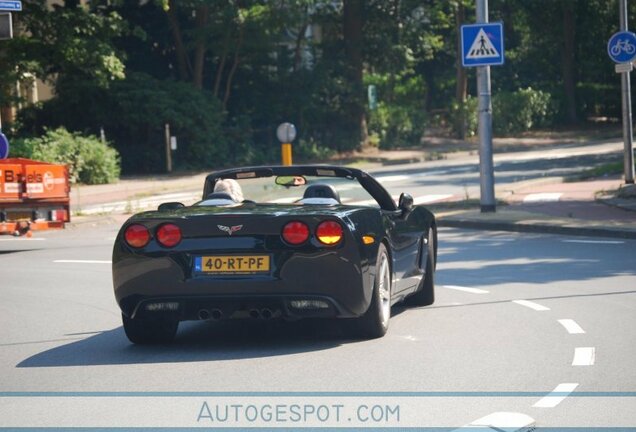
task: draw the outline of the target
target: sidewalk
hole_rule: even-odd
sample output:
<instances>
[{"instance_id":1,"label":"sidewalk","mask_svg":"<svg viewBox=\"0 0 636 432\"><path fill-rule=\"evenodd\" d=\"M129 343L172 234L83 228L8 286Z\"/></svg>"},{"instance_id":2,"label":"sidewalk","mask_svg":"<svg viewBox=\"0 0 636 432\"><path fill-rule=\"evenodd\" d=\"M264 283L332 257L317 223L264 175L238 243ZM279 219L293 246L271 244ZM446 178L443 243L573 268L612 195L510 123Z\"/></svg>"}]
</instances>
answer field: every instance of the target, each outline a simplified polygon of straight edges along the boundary
<instances>
[{"instance_id":1,"label":"sidewalk","mask_svg":"<svg viewBox=\"0 0 636 432\"><path fill-rule=\"evenodd\" d=\"M636 238L636 191L631 198L605 198L598 192L615 190L623 186L621 178L615 178L575 182L565 182L559 178L549 178L536 181L521 182L497 189L497 198L501 201L495 213L480 213L478 202L463 202L458 196L452 202L434 203L427 206L436 214L440 226L458 227L476 229L553 233L573 235L627 238ZM122 179L118 184L74 187L71 193L73 220L70 226L79 226L89 223L123 223L130 214L146 209L155 208L162 202L177 201L189 204L200 199L206 172L187 175L168 175ZM408 161L423 160L422 152L408 150L379 152L362 167L367 170Z\"/></svg>"}]
</instances>

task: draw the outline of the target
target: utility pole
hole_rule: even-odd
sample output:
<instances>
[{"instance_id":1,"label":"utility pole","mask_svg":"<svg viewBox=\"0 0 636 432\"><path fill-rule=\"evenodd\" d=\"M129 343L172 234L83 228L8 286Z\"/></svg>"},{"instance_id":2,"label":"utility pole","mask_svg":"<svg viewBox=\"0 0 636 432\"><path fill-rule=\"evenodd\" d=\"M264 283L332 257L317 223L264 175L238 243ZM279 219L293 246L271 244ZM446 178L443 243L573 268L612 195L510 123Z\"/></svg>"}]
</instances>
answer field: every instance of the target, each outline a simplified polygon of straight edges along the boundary
<instances>
[{"instance_id":1,"label":"utility pole","mask_svg":"<svg viewBox=\"0 0 636 432\"><path fill-rule=\"evenodd\" d=\"M622 109L623 120L624 156L624 168L625 184L634 184L634 168L633 145L632 113L631 106L631 95L630 72L621 72ZM620 31L628 31L628 23L627 0L619 0Z\"/></svg>"},{"instance_id":2,"label":"utility pole","mask_svg":"<svg viewBox=\"0 0 636 432\"><path fill-rule=\"evenodd\" d=\"M477 71L478 105L478 124L479 146L480 172L480 204L482 213L496 212L496 205L494 187L494 171L492 141L492 115L491 92L490 66L478 66ZM488 23L488 0L476 0L476 23Z\"/></svg>"}]
</instances>

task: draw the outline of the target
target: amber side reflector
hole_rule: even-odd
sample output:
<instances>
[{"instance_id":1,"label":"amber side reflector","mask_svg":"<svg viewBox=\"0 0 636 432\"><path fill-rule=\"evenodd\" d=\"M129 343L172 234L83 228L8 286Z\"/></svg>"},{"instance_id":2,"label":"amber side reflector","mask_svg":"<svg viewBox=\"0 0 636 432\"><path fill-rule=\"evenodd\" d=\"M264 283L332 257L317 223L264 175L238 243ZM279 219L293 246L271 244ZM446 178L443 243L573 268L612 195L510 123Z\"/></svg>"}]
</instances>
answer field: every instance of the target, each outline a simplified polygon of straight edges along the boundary
<instances>
[{"instance_id":1,"label":"amber side reflector","mask_svg":"<svg viewBox=\"0 0 636 432\"><path fill-rule=\"evenodd\" d=\"M371 236L366 235L362 237L363 242L365 245L369 245L374 243L375 241L373 237Z\"/></svg>"}]
</instances>

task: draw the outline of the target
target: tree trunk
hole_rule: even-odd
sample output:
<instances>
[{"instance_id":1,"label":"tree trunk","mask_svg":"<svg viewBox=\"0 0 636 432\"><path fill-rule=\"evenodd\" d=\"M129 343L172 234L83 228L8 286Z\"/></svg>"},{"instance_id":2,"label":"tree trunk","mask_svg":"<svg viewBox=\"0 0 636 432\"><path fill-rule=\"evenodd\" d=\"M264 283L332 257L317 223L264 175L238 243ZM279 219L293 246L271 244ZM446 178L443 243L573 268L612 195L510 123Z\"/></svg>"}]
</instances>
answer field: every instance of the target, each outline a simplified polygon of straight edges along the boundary
<instances>
[{"instance_id":1,"label":"tree trunk","mask_svg":"<svg viewBox=\"0 0 636 432\"><path fill-rule=\"evenodd\" d=\"M294 59L294 64L293 69L296 73L300 68L302 61L302 44L305 38L305 34L307 30L308 24L306 21L301 26L295 42Z\"/></svg>"},{"instance_id":2,"label":"tree trunk","mask_svg":"<svg viewBox=\"0 0 636 432\"><path fill-rule=\"evenodd\" d=\"M362 14L363 10L363 0L344 0L343 5L343 28L345 51L346 58L348 62L347 69L347 74L352 90L351 100L349 102L349 118L352 130L359 141L356 146L366 143L368 136L368 132L366 128L366 117L364 108L363 69L362 51L363 37L363 18Z\"/></svg>"},{"instance_id":3,"label":"tree trunk","mask_svg":"<svg viewBox=\"0 0 636 432\"><path fill-rule=\"evenodd\" d=\"M574 62L575 38L575 32L576 28L575 19L574 6L571 0L562 2L563 18L564 49L562 56L562 75L566 99L567 119L570 124L574 124L578 123L576 100L575 63Z\"/></svg>"},{"instance_id":4,"label":"tree trunk","mask_svg":"<svg viewBox=\"0 0 636 432\"><path fill-rule=\"evenodd\" d=\"M184 81L188 81L192 70L186 49L184 45L181 30L176 11L176 4L175 0L170 0L167 15L175 46L178 70L180 80Z\"/></svg>"},{"instance_id":5,"label":"tree trunk","mask_svg":"<svg viewBox=\"0 0 636 432\"><path fill-rule=\"evenodd\" d=\"M458 115L456 121L455 130L458 138L463 140L466 136L466 119L465 104L467 96L467 86L468 82L466 70L461 64L462 52L461 39L458 35L457 40L456 85L456 102L459 107ZM456 34L459 35L465 19L465 9L462 1L457 1L456 20Z\"/></svg>"},{"instance_id":6,"label":"tree trunk","mask_svg":"<svg viewBox=\"0 0 636 432\"><path fill-rule=\"evenodd\" d=\"M244 24L241 22L239 30L239 36L234 57L233 63L228 75L226 82L225 94L223 100L223 110L225 110L227 106L231 92L231 87L234 75L240 61L240 52L242 45L244 37Z\"/></svg>"},{"instance_id":7,"label":"tree trunk","mask_svg":"<svg viewBox=\"0 0 636 432\"><path fill-rule=\"evenodd\" d=\"M197 34L197 38L195 47L194 56L193 83L196 88L201 89L203 85L203 78L205 55L207 49L207 45L204 34L208 23L209 14L209 10L208 6L201 6L196 9L195 30Z\"/></svg>"}]
</instances>

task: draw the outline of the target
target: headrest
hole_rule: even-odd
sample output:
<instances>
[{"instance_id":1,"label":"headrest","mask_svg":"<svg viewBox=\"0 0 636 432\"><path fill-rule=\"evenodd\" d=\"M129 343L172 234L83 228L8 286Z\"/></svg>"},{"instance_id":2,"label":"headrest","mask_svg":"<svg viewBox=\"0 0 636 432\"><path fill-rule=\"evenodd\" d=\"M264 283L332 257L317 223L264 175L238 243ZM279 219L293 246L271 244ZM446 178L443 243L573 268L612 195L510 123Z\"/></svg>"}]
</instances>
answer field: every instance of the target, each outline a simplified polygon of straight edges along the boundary
<instances>
[{"instance_id":1,"label":"headrest","mask_svg":"<svg viewBox=\"0 0 636 432\"><path fill-rule=\"evenodd\" d=\"M330 198L335 200L340 204L340 197L338 192L332 185L328 184L315 184L307 187L303 195L303 199L308 198Z\"/></svg>"}]
</instances>

